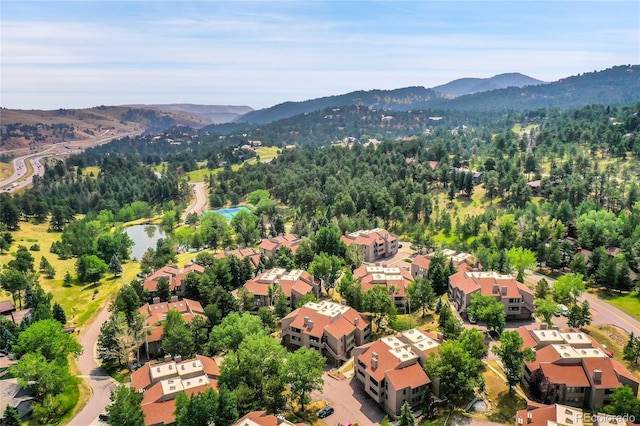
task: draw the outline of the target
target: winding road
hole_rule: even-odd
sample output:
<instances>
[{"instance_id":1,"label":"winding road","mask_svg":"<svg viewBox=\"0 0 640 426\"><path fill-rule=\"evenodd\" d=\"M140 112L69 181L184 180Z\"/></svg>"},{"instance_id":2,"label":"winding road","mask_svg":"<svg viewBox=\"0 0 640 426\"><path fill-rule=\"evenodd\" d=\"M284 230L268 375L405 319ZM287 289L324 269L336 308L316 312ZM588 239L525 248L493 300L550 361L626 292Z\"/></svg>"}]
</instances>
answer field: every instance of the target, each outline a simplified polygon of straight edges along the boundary
<instances>
[{"instance_id":1,"label":"winding road","mask_svg":"<svg viewBox=\"0 0 640 426\"><path fill-rule=\"evenodd\" d=\"M207 199L204 182L197 182L193 183L190 183L190 185L193 189L195 196L195 200L187 207L183 213L182 218L183 223L189 213L200 213L204 211L207 205Z\"/></svg>"}]
</instances>

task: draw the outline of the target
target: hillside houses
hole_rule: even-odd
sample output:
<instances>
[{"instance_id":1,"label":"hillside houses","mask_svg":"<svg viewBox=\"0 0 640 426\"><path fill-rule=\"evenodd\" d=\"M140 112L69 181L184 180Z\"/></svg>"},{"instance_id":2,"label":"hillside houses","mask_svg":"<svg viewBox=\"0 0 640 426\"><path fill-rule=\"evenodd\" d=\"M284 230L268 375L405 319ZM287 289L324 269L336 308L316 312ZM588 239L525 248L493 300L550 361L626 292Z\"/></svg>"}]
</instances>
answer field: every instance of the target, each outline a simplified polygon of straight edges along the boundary
<instances>
[{"instance_id":1,"label":"hillside houses","mask_svg":"<svg viewBox=\"0 0 640 426\"><path fill-rule=\"evenodd\" d=\"M535 311L533 294L527 286L517 281L511 275L502 275L492 271L467 271L461 270L449 277L449 302L460 314L465 314L471 303L472 296L477 293L487 296L492 296L503 303L507 319L530 319Z\"/></svg>"},{"instance_id":2,"label":"hillside houses","mask_svg":"<svg viewBox=\"0 0 640 426\"><path fill-rule=\"evenodd\" d=\"M259 248L259 252L266 257L270 258L276 256L280 248L284 246L289 248L294 255L301 240L297 235L293 234L284 234L278 236L265 239L260 243Z\"/></svg>"},{"instance_id":3,"label":"hillside houses","mask_svg":"<svg viewBox=\"0 0 640 426\"><path fill-rule=\"evenodd\" d=\"M397 236L383 229L376 228L371 230L363 230L351 233L348 233L341 237L341 240L348 246L355 244L360 247L363 253L363 258L365 262L374 262L379 259L395 255L398 251L398 241Z\"/></svg>"},{"instance_id":4,"label":"hillside houses","mask_svg":"<svg viewBox=\"0 0 640 426\"><path fill-rule=\"evenodd\" d=\"M295 307L298 301L307 294L313 294L318 298L320 295L320 281L306 271L296 269L289 271L283 268L275 268L262 272L242 286L254 296L254 302L256 307L272 305L272 297L274 290L279 289L288 298L291 307Z\"/></svg>"},{"instance_id":5,"label":"hillside houses","mask_svg":"<svg viewBox=\"0 0 640 426\"><path fill-rule=\"evenodd\" d=\"M368 318L352 308L329 301L324 300L317 303L310 302L292 312L282 320L282 340L285 345L291 348L305 347L316 349L328 358L328 360L336 364L346 361L351 355L354 348L369 341L371 332L371 324Z\"/></svg>"},{"instance_id":6,"label":"hillside houses","mask_svg":"<svg viewBox=\"0 0 640 426\"><path fill-rule=\"evenodd\" d=\"M446 259L451 261L456 269L459 271L462 269L469 271L471 271L475 263L475 259L473 255L463 252L458 252L448 249L444 249L441 253ZM412 277L427 278L431 260L433 253L428 255L417 255L413 260L410 267Z\"/></svg>"},{"instance_id":7,"label":"hillside houses","mask_svg":"<svg viewBox=\"0 0 640 426\"><path fill-rule=\"evenodd\" d=\"M408 309L407 289L409 284L413 278L410 272L402 268L394 267L364 265L354 270L353 275L354 279L359 280L365 292L377 286L384 286L393 299L394 304L400 313L405 313Z\"/></svg>"},{"instance_id":8,"label":"hillside houses","mask_svg":"<svg viewBox=\"0 0 640 426\"><path fill-rule=\"evenodd\" d=\"M147 291L148 290L152 298L156 295L158 288L158 284L161 279L166 279L169 283L172 295L182 297L183 293L183 286L185 277L191 272L194 272L200 274L204 273L204 267L194 263L190 263L181 268L180 268L175 265L167 265L157 270L145 279L143 286Z\"/></svg>"},{"instance_id":9,"label":"hillside houses","mask_svg":"<svg viewBox=\"0 0 640 426\"><path fill-rule=\"evenodd\" d=\"M233 250L225 250L224 252L218 253L215 256L216 259L226 258L230 256L234 256L240 260L245 260L243 259L248 258L251 265L254 269L258 268L260 263L260 252L250 247L248 248L241 248Z\"/></svg>"},{"instance_id":10,"label":"hillside houses","mask_svg":"<svg viewBox=\"0 0 640 426\"><path fill-rule=\"evenodd\" d=\"M427 332L415 329L411 329L396 336L388 336L371 343L359 347L354 350L355 370L355 376L366 394L382 407L386 413L395 418L399 415L402 405L406 402L413 407L417 407L421 403L423 395L427 387L431 385L431 380L423 369L423 363L430 353L437 353L440 342Z\"/></svg>"}]
</instances>

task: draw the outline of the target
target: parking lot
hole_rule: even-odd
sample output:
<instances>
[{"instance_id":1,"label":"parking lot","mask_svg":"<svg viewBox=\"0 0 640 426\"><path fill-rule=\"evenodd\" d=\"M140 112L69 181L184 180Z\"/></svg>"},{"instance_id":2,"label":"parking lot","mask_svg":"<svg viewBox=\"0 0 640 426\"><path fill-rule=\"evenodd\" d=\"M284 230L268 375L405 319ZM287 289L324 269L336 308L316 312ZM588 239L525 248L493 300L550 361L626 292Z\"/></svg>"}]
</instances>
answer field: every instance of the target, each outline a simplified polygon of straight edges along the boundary
<instances>
[{"instance_id":1,"label":"parking lot","mask_svg":"<svg viewBox=\"0 0 640 426\"><path fill-rule=\"evenodd\" d=\"M364 393L358 381L354 378L347 378L340 380L330 377L326 372L323 376L324 382L324 388L322 392L313 392L312 397L313 401L322 400L326 400L335 409L334 413L324 419L326 425L340 425L352 423L353 424L357 423L362 426L380 424L385 415L382 409Z\"/></svg>"}]
</instances>

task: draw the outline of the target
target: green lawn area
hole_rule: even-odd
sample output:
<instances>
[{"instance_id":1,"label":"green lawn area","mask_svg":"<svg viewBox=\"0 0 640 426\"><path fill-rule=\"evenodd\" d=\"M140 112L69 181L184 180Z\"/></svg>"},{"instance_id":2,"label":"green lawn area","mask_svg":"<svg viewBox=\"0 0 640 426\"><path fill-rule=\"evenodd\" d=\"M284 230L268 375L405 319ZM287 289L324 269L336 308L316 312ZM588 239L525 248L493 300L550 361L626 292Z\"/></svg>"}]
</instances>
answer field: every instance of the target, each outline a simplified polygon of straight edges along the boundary
<instances>
[{"instance_id":1,"label":"green lawn area","mask_svg":"<svg viewBox=\"0 0 640 426\"><path fill-rule=\"evenodd\" d=\"M13 168L11 164L7 163L0 163L0 179L4 180L5 179L10 177L13 173Z\"/></svg>"},{"instance_id":2,"label":"green lawn area","mask_svg":"<svg viewBox=\"0 0 640 426\"><path fill-rule=\"evenodd\" d=\"M0 264L6 264L14 257L10 252L14 252L20 244L28 248L37 243L40 247L40 251L30 251L35 260L34 266L37 270L42 255L46 257L56 271L54 279L47 279L40 275L39 281L44 290L53 294L53 302L59 302L66 313L69 324L75 323L76 327L81 327L87 323L113 298L120 287L134 279L140 268L137 263L129 262L123 264L124 272L122 276L115 278L108 273L97 285L91 284L85 284L74 281L70 288L62 285L65 272L69 271L74 279L76 275L75 268L76 258L61 260L56 255L49 252L52 243L61 239L62 233L48 232L48 222L41 224L35 224L27 222L20 222L20 230L13 233L14 241L9 251L0 255ZM0 295L0 300L10 300L11 296L3 291Z\"/></svg>"},{"instance_id":3,"label":"green lawn area","mask_svg":"<svg viewBox=\"0 0 640 426\"><path fill-rule=\"evenodd\" d=\"M636 291L625 294L611 297L612 296L607 297L606 295L602 294L598 296L619 309L636 319L640 321L640 296L637 291Z\"/></svg>"},{"instance_id":4,"label":"green lawn area","mask_svg":"<svg viewBox=\"0 0 640 426\"><path fill-rule=\"evenodd\" d=\"M213 173L214 175L222 171L223 167L212 169L204 168L192 171L186 174L190 182L203 182L207 180L209 174ZM257 147L256 152L259 157L261 162L269 161L277 156L280 148L267 146L269 147ZM242 164L233 164L231 167L233 171L239 170L242 166ZM257 160L255 157L246 161L247 164L255 164ZM162 165L156 166L155 170L159 172L162 170Z\"/></svg>"}]
</instances>

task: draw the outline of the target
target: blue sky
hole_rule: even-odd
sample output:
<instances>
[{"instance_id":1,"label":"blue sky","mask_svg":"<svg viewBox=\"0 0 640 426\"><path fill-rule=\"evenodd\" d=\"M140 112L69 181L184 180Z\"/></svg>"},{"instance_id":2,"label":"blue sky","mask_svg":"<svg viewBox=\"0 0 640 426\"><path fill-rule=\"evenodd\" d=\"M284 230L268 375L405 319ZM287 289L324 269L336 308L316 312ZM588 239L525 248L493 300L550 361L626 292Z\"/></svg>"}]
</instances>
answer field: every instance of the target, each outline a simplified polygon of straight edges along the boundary
<instances>
[{"instance_id":1,"label":"blue sky","mask_svg":"<svg viewBox=\"0 0 640 426\"><path fill-rule=\"evenodd\" d=\"M546 81L623 64L640 64L640 1L408 1L170 1L58 1L2 0L0 6L0 105L7 108L38 109L76 108L137 103L190 103L220 105L247 105L258 109L289 100L298 101L359 90L390 89L412 86L433 87L461 77L487 77L506 72L519 72Z\"/></svg>"}]
</instances>

